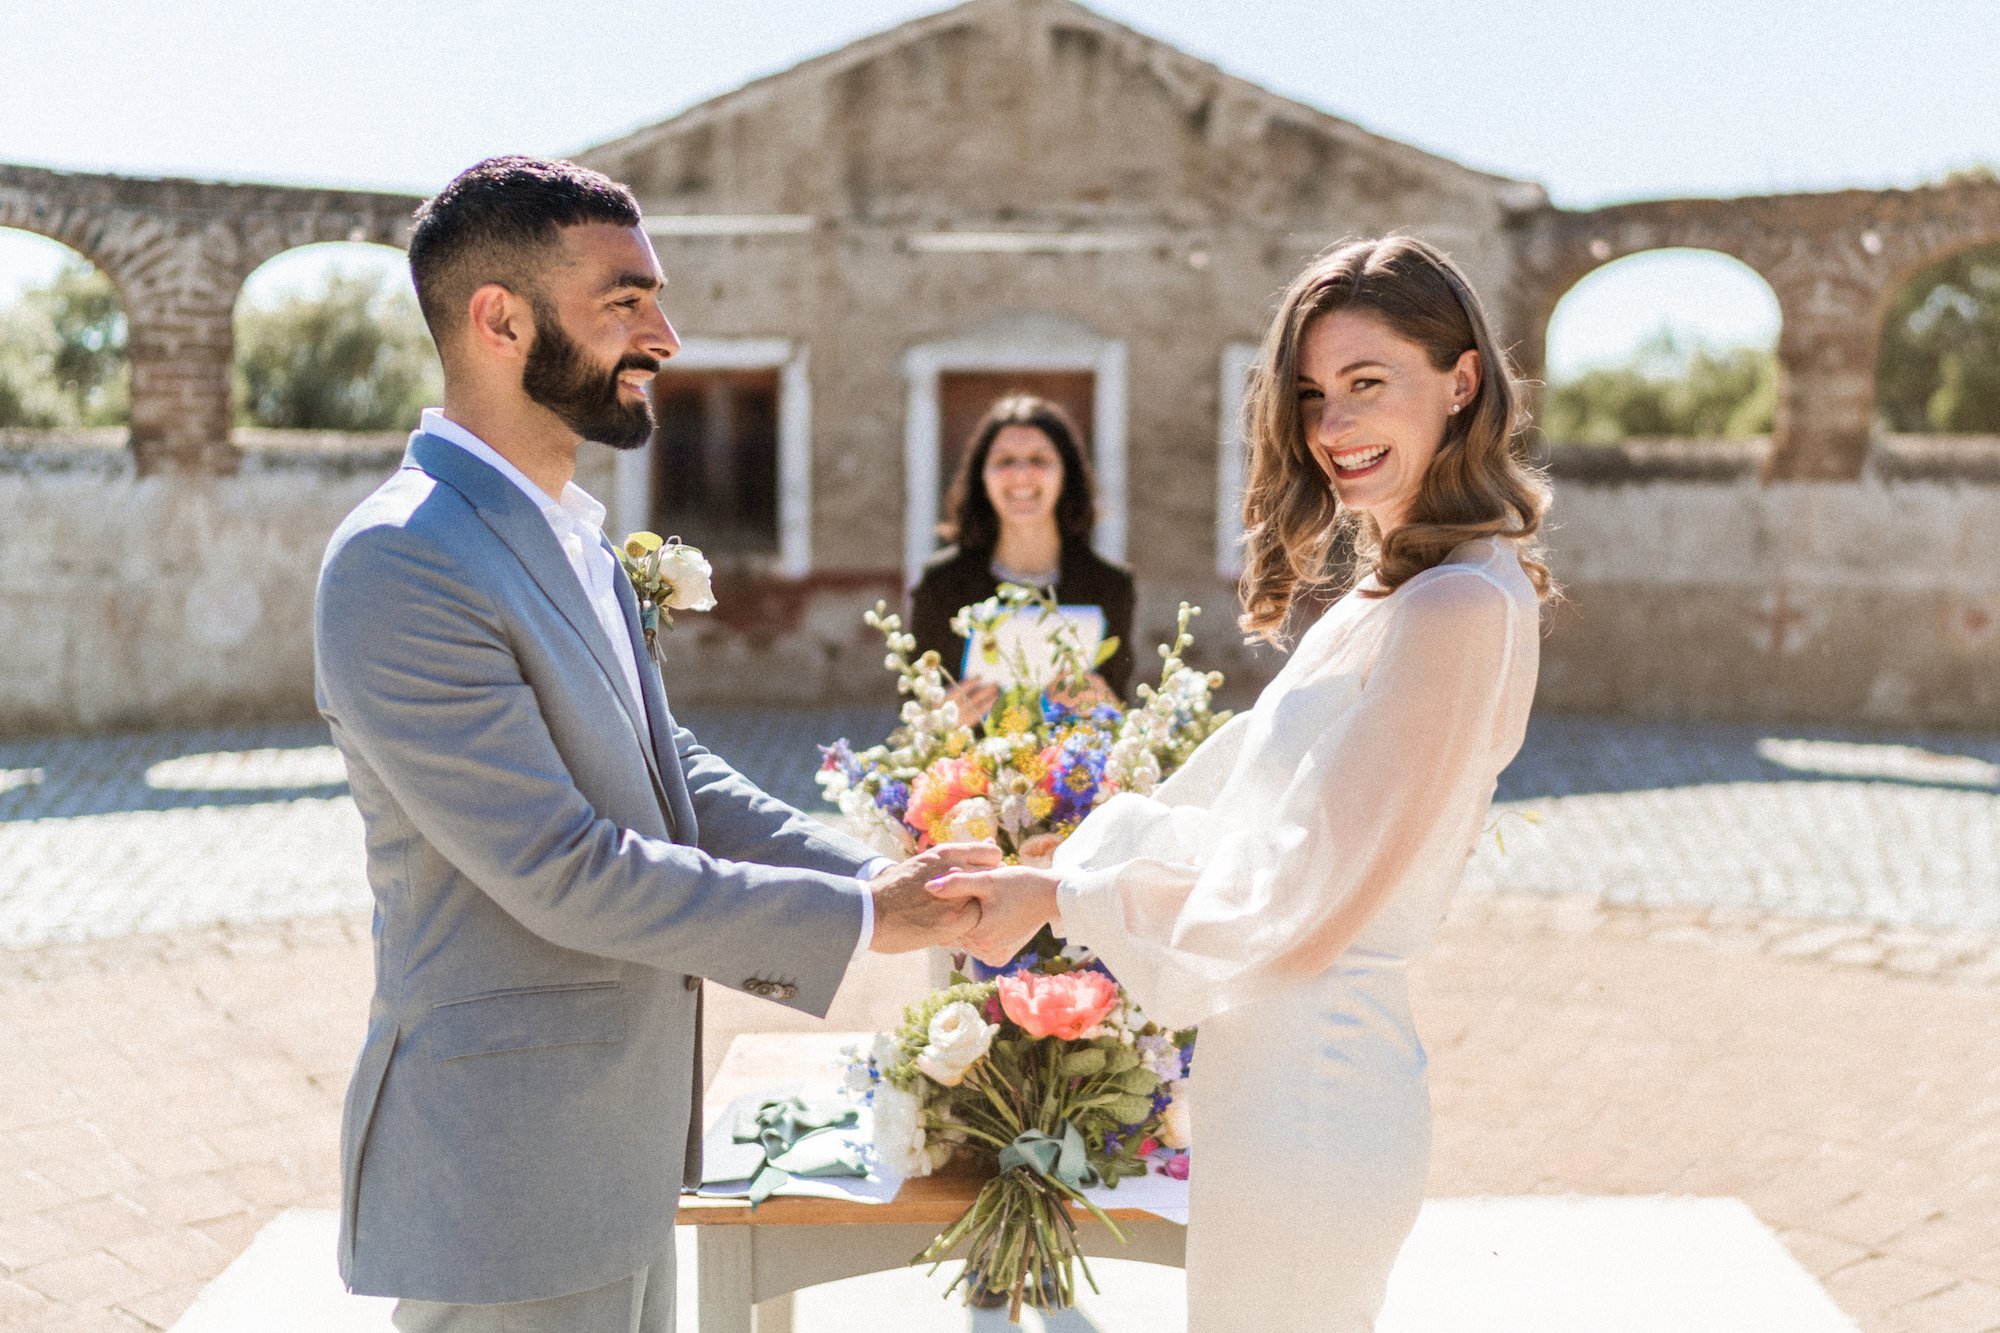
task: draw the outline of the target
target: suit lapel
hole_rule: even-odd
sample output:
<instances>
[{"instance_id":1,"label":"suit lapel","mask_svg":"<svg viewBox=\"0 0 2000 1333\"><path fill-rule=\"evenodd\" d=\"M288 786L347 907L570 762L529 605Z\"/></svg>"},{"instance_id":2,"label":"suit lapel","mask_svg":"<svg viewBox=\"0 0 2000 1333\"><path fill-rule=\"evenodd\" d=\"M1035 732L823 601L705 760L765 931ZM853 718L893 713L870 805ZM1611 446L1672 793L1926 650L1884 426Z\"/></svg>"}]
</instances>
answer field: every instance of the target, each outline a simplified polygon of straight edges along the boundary
<instances>
[{"instance_id":1,"label":"suit lapel","mask_svg":"<svg viewBox=\"0 0 2000 1333\"><path fill-rule=\"evenodd\" d=\"M584 643L601 670L625 714L635 740L645 740L639 710L612 647L574 571L539 508L508 479L452 442L418 432L411 437L407 460L465 495L481 518L509 548ZM655 779L664 785L652 743L640 744Z\"/></svg>"},{"instance_id":2,"label":"suit lapel","mask_svg":"<svg viewBox=\"0 0 2000 1333\"><path fill-rule=\"evenodd\" d=\"M664 781L663 785L669 813L682 840L691 843L695 841L696 821L674 737L674 728L659 669L650 659L640 622L637 597L628 580L619 579L617 592L629 639L637 662L646 715L651 731L651 748Z\"/></svg>"}]
</instances>

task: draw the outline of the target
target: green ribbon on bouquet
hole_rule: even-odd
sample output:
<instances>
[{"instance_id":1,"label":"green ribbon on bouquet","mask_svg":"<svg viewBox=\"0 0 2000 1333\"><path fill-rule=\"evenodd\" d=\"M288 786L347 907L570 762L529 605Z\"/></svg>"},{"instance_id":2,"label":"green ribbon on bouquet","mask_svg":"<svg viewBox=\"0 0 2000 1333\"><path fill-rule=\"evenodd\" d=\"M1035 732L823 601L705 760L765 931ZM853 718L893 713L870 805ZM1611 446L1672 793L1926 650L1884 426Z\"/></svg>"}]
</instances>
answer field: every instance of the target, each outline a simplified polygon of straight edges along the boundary
<instances>
[{"instance_id":1,"label":"green ribbon on bouquet","mask_svg":"<svg viewBox=\"0 0 2000 1333\"><path fill-rule=\"evenodd\" d=\"M1025 1169L1057 1182L1073 1192L1101 1183L1098 1174L1089 1163L1082 1134L1069 1121L1062 1121L1060 1138L1037 1130L1024 1131L999 1153L998 1166L1002 1174L1012 1170Z\"/></svg>"}]
</instances>

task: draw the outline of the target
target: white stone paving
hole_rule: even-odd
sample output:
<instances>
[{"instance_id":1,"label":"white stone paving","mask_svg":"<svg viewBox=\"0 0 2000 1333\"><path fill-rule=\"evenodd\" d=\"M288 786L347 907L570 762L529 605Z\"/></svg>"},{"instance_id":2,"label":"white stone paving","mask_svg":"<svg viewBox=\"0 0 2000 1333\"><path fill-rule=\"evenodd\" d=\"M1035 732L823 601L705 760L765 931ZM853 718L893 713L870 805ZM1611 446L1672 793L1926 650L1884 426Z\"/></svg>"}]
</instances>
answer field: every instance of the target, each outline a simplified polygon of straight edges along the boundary
<instances>
[{"instance_id":1,"label":"white stone paving","mask_svg":"<svg viewBox=\"0 0 2000 1333\"><path fill-rule=\"evenodd\" d=\"M2000 934L2000 736L1865 735L1841 731L1538 717L1522 755L1503 778L1493 831L1476 848L1465 892L1535 894L1625 907L1722 909L1940 931ZM319 724L287 724L0 742L0 949L366 909L360 828L336 753ZM888 709L687 709L682 718L715 750L787 800L815 804L816 745L844 735L861 745L879 738L892 720Z\"/></svg>"}]
</instances>

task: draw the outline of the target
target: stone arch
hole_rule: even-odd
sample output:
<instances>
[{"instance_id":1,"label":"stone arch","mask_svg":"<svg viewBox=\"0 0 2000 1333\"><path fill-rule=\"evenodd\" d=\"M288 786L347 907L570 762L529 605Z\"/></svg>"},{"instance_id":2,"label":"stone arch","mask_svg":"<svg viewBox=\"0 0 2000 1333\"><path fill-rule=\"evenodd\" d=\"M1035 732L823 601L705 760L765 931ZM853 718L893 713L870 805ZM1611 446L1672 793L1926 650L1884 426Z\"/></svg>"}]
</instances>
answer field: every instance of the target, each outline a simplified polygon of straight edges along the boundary
<instances>
[{"instance_id":1,"label":"stone arch","mask_svg":"<svg viewBox=\"0 0 2000 1333\"><path fill-rule=\"evenodd\" d=\"M1888 292L1881 320L1877 412L1887 431L1917 434L2000 435L2000 347L1986 346L1984 356L1946 360L1939 366L1944 382L1914 375L1914 361L1927 355L1948 355L1949 349L1933 341L1928 347L1917 343L1937 320L1951 317L1941 296L1947 282L1957 285L1968 279L1981 290L1960 294L1972 303L1976 338L1978 326L2000 322L2000 235L1982 244L1974 244L1934 258ZM1900 342L1905 357L1900 365L1891 360ZM1925 298L1920 306L1907 304L1922 290ZM1942 422L1935 415L1940 409L1948 415ZM1954 272L1958 260L1970 262Z\"/></svg>"},{"instance_id":2,"label":"stone arch","mask_svg":"<svg viewBox=\"0 0 2000 1333\"><path fill-rule=\"evenodd\" d=\"M314 414L314 402L288 393L306 368L265 359L258 367L245 365L245 351L270 350L270 345L246 348L246 330L254 343L259 322L270 332L270 320L279 309L299 300L314 302L373 290L377 301L393 301L402 309L386 310L374 305L369 323L385 335L385 360L372 372L349 366L355 373L349 389L376 390L391 397L421 396L430 404L441 391L441 376L411 290L402 248L388 241L339 239L286 246L247 273L238 287L232 313L232 371L238 420L244 419L246 379L262 379L267 399L274 390L282 407ZM367 430L405 429L414 425L415 398L409 403L374 420L264 420L245 423L283 428ZM317 411L341 418L364 405L350 400L320 404ZM347 325L344 344L325 349L336 357L358 355L354 326ZM384 323L388 315L403 315L405 319Z\"/></svg>"},{"instance_id":3,"label":"stone arch","mask_svg":"<svg viewBox=\"0 0 2000 1333\"><path fill-rule=\"evenodd\" d=\"M232 325L235 297L245 277L265 260L288 248L326 239L405 243L414 198L349 191L128 178L0 164L0 223L48 236L78 249L111 276L124 299L131 366L131 445L139 471L232 472L239 462L230 441Z\"/></svg>"},{"instance_id":4,"label":"stone arch","mask_svg":"<svg viewBox=\"0 0 2000 1333\"><path fill-rule=\"evenodd\" d=\"M87 363L96 354L110 353L107 359L117 366L104 386L110 402L76 404L78 420L48 422L64 430L99 427L125 429L131 372L125 354L128 332L127 300L116 278L87 252L43 231L0 225L0 252L43 251L49 279L59 278L68 263L79 263L109 286L113 309L103 313L101 328L86 331L80 345L65 350L87 364L71 367L86 374L93 370ZM29 266L0 262L0 279L11 278ZM0 384L0 393L34 392L31 383ZM62 402L24 403L26 407L38 406L65 415ZM11 304L17 299L11 280L0 294L0 302ZM103 337L104 347L92 346L91 333ZM50 369L59 374L63 368L60 364ZM7 375L7 367L0 367L0 376Z\"/></svg>"},{"instance_id":5,"label":"stone arch","mask_svg":"<svg viewBox=\"0 0 2000 1333\"><path fill-rule=\"evenodd\" d=\"M1647 249L1631 248L1591 268L1568 289L1555 296L1542 323L1543 408L1561 383L1583 370L1574 351L1565 357L1554 344L1557 340L1608 334L1635 351L1655 330L1689 326L1699 341L1717 349L1755 345L1774 352L1783 323L1782 305L1767 279L1739 256L1720 251L1679 245ZM1764 308L1741 315L1735 328L1719 328L1715 321L1702 319L1702 304L1733 286L1739 302ZM1618 298L1618 307L1628 312L1622 329L1606 328L1606 315L1590 310L1608 290ZM1565 315L1590 321L1580 328L1565 320ZM1699 434L1721 436L1713 429ZM1672 275L1665 283L1657 274Z\"/></svg>"},{"instance_id":6,"label":"stone arch","mask_svg":"<svg viewBox=\"0 0 2000 1333\"><path fill-rule=\"evenodd\" d=\"M1741 260L1765 278L1778 298L1783 318L1778 351L1783 381L1771 449L1763 474L1767 480L1851 480L1862 475L1874 434L1874 386L1882 319L1895 292L1917 272L1949 254L2000 239L2000 180L1975 175L1919 189L1652 201L1577 212L1551 209L1524 220L1517 233L1517 269L1502 301L1528 374L1540 375L1544 362L1547 319L1559 297L1596 266L1641 250L1676 247L1716 250Z\"/></svg>"}]
</instances>

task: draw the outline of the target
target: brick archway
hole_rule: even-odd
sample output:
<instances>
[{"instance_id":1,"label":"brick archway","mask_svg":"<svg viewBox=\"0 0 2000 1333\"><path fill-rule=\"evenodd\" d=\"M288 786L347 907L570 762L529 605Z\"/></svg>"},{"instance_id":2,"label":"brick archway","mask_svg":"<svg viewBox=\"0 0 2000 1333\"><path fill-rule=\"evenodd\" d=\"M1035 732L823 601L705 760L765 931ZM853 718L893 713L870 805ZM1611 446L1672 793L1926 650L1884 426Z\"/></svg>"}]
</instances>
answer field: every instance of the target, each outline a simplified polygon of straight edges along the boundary
<instances>
[{"instance_id":1,"label":"brick archway","mask_svg":"<svg viewBox=\"0 0 2000 1333\"><path fill-rule=\"evenodd\" d=\"M230 444L232 324L238 290L250 272L284 250L324 241L366 241L400 247L406 243L414 197L377 193L130 178L0 165L0 225L38 234L76 249L108 274L121 295L127 320L131 375L131 445L140 471L233 472L238 460Z\"/></svg>"},{"instance_id":2,"label":"brick archway","mask_svg":"<svg viewBox=\"0 0 2000 1333\"><path fill-rule=\"evenodd\" d=\"M2000 242L2000 181L1972 180L1919 189L1642 202L1586 211L1547 210L1522 219L1513 284L1505 298L1524 371L1538 377L1544 364L1548 320L1559 300L1587 274L1619 258L1651 250L1681 248L1719 251L1745 263L1769 283L1780 304L1780 398L1766 480L1849 480L1861 475L1872 435L1881 322L1896 291L1925 267L1965 250Z\"/></svg>"}]
</instances>

